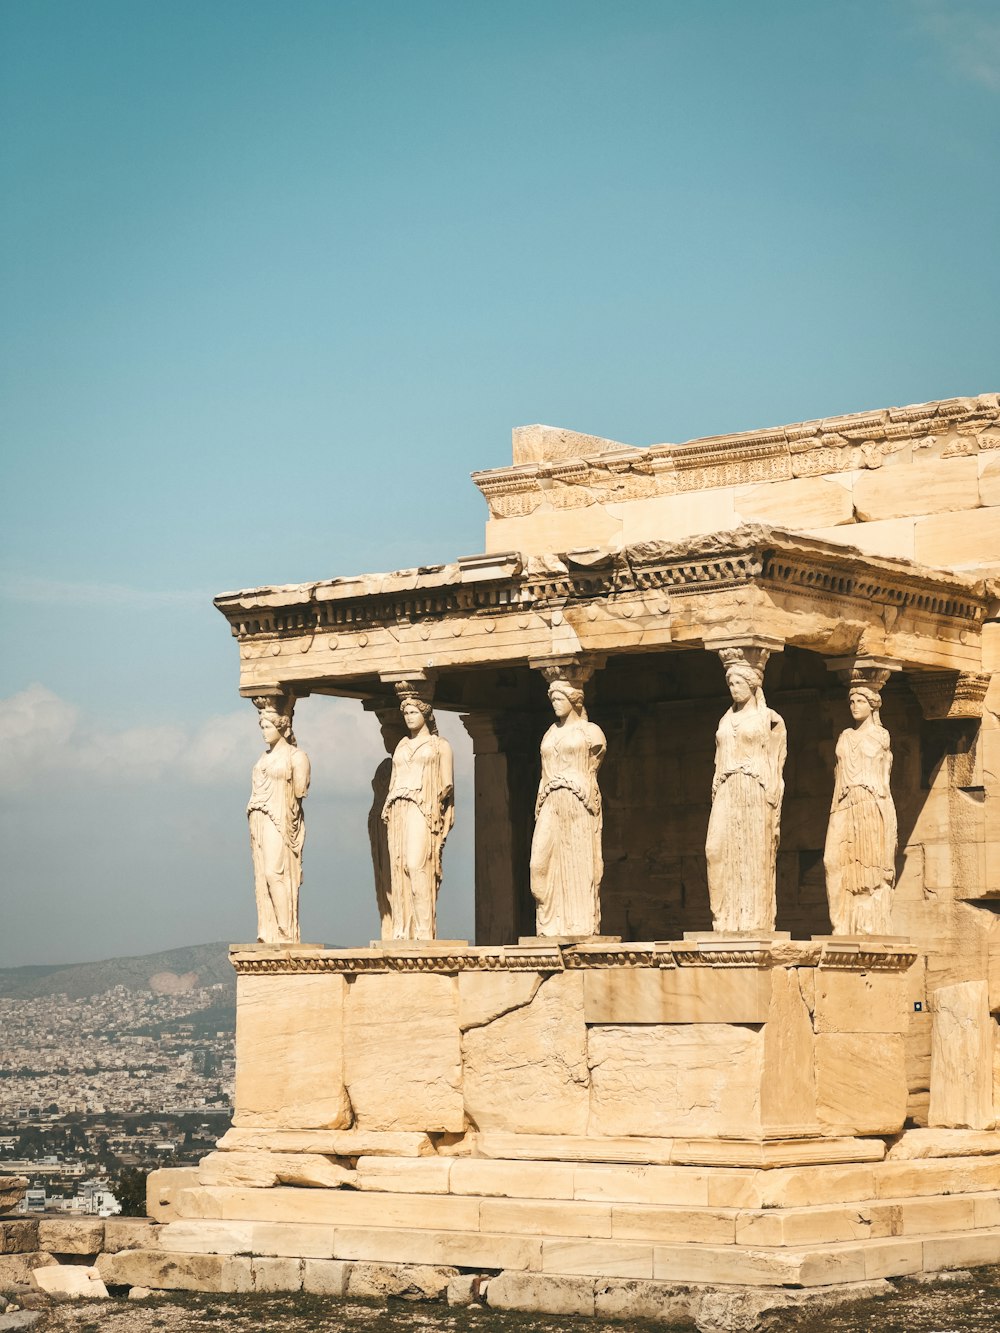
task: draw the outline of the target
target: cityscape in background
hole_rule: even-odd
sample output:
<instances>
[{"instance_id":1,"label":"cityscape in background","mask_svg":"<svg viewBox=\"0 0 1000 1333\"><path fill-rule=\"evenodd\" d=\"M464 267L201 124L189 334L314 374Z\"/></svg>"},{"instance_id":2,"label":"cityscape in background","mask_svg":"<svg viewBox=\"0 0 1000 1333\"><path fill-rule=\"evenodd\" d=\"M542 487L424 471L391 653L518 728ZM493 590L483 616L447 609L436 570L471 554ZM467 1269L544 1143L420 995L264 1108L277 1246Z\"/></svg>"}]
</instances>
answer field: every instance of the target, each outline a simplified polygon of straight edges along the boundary
<instances>
[{"instance_id":1,"label":"cityscape in background","mask_svg":"<svg viewBox=\"0 0 1000 1333\"><path fill-rule=\"evenodd\" d=\"M234 1072L235 988L224 945L210 945L138 958L60 968L23 968L0 971L0 1174L27 1177L30 1187L18 1211L33 1213L58 1211L102 1216L144 1212L145 1177L161 1165L193 1165L212 1148L231 1121Z\"/></svg>"}]
</instances>

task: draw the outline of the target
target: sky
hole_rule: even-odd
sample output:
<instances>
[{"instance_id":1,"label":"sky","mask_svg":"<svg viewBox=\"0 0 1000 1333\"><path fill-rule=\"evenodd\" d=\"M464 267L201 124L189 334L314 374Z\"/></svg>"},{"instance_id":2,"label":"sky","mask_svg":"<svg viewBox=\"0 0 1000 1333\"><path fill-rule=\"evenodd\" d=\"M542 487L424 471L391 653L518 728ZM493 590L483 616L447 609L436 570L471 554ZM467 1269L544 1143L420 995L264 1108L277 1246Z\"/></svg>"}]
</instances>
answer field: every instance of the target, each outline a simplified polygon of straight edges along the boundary
<instances>
[{"instance_id":1,"label":"sky","mask_svg":"<svg viewBox=\"0 0 1000 1333\"><path fill-rule=\"evenodd\" d=\"M244 803L261 742L252 705L239 700L237 647L210 599L221 591L444 561L481 550L486 509L468 473L510 462L510 427L540 421L641 445L1000 388L1000 11L992 0L618 0L212 0L10 0L0 7L0 691L0 966L86 960L256 933ZM355 703L309 698L296 711L296 736L313 761L302 896L303 938L351 946L379 934L365 833L372 772L383 754L374 720ZM456 719L442 720L458 763L458 820L446 850L439 933L470 938L473 900L471 746Z\"/></svg>"}]
</instances>

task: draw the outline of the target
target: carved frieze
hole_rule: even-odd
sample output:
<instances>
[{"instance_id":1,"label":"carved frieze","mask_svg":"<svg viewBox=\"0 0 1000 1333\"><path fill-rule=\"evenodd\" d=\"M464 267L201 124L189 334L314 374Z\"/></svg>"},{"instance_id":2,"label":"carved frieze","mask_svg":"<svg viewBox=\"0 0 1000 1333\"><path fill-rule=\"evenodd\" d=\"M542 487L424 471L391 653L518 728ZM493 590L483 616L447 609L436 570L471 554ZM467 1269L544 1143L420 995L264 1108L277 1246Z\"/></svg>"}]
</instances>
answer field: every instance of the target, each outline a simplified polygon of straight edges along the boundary
<instances>
[{"instance_id":1,"label":"carved frieze","mask_svg":"<svg viewBox=\"0 0 1000 1333\"><path fill-rule=\"evenodd\" d=\"M267 975L391 973L433 973L453 975L463 972L554 971L690 967L715 969L799 966L859 971L881 970L906 971L919 957L915 950L896 944L846 945L785 942L778 945L703 949L686 942L677 943L555 946L550 948L510 947L506 949L418 950L394 952L388 949L302 951L287 948L273 954L232 946L230 959L238 975Z\"/></svg>"},{"instance_id":2,"label":"carved frieze","mask_svg":"<svg viewBox=\"0 0 1000 1333\"><path fill-rule=\"evenodd\" d=\"M994 446L992 430L1000 421L998 395L985 395L841 416L771 429L641 448L616 445L613 450L584 457L486 471L472 474L495 519L522 516L544 505L561 508L639 498L875 468L911 444L942 441L942 457Z\"/></svg>"}]
</instances>

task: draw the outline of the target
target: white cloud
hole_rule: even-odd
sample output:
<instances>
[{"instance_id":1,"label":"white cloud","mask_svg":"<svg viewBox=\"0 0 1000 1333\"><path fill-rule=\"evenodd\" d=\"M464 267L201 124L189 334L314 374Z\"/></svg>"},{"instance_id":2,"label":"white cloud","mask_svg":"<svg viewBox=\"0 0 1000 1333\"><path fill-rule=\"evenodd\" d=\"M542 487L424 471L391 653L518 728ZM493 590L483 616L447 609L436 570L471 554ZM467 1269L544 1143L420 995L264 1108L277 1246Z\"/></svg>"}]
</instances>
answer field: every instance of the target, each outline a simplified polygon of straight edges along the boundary
<instances>
[{"instance_id":1,"label":"white cloud","mask_svg":"<svg viewBox=\"0 0 1000 1333\"><path fill-rule=\"evenodd\" d=\"M204 787L249 783L249 772L262 747L255 711L249 701L239 710L211 717L187 728L182 724L143 725L113 730L82 713L80 709L41 685L36 684L0 702L6 757L0 769L0 788L9 791L32 789L59 779L111 786L127 783L177 782ZM366 794L375 769L385 757L377 721L355 701L313 698L300 702L296 712L296 738L312 760L314 790L337 796ZM442 729L455 745L459 778L470 776L471 748L456 718L442 718Z\"/></svg>"},{"instance_id":2,"label":"white cloud","mask_svg":"<svg viewBox=\"0 0 1000 1333\"><path fill-rule=\"evenodd\" d=\"M993 0L986 4L965 2L961 0L911 0L918 25L922 31L936 42L942 54L955 71L965 78L995 90L1000 90L1000 14Z\"/></svg>"}]
</instances>

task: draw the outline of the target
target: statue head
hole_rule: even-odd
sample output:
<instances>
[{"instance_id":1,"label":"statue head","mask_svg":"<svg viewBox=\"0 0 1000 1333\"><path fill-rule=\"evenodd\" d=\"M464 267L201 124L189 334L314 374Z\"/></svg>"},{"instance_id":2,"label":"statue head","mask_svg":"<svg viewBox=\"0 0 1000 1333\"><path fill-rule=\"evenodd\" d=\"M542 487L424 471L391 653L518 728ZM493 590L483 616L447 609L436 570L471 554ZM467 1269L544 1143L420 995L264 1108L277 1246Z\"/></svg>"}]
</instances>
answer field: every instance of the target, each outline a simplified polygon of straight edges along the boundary
<instances>
[{"instance_id":1,"label":"statue head","mask_svg":"<svg viewBox=\"0 0 1000 1333\"><path fill-rule=\"evenodd\" d=\"M429 733L434 735L438 734L437 726L432 706L428 701L422 699L414 693L403 695L400 704L400 712L410 735L416 734L426 722Z\"/></svg>"},{"instance_id":2,"label":"statue head","mask_svg":"<svg viewBox=\"0 0 1000 1333\"><path fill-rule=\"evenodd\" d=\"M264 739L269 748L282 739L294 746L296 742L292 729L292 711L294 707L294 699L289 696L256 696L253 701L258 710L260 728Z\"/></svg>"},{"instance_id":3,"label":"statue head","mask_svg":"<svg viewBox=\"0 0 1000 1333\"><path fill-rule=\"evenodd\" d=\"M849 700L851 715L855 722L860 723L872 715L878 722L881 703L881 697L878 691L865 685L854 683L850 687Z\"/></svg>"},{"instance_id":4,"label":"statue head","mask_svg":"<svg viewBox=\"0 0 1000 1333\"><path fill-rule=\"evenodd\" d=\"M741 661L734 661L726 667L726 681L734 703L741 706L760 693L763 682L762 673L748 663Z\"/></svg>"},{"instance_id":5,"label":"statue head","mask_svg":"<svg viewBox=\"0 0 1000 1333\"><path fill-rule=\"evenodd\" d=\"M563 719L573 713L582 718L586 719L586 711L584 705L584 690L563 679L556 679L549 685L548 694L553 710L558 718Z\"/></svg>"}]
</instances>

